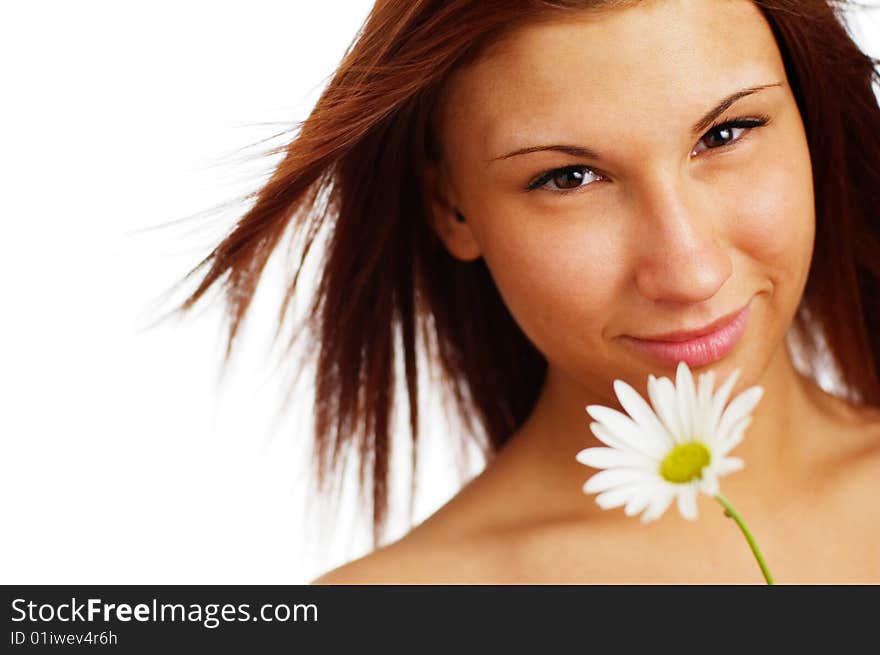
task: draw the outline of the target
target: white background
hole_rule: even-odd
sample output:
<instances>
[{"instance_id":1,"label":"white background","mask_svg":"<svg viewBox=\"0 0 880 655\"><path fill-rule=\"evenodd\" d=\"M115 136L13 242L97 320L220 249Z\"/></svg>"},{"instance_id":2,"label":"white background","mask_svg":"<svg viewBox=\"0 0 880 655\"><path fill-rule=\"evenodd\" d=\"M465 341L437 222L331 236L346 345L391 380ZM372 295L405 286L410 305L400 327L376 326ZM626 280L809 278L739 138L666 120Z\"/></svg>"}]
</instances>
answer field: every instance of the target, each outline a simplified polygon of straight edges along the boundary
<instances>
[{"instance_id":1,"label":"white background","mask_svg":"<svg viewBox=\"0 0 880 655\"><path fill-rule=\"evenodd\" d=\"M366 518L358 515L350 492L342 513L312 518L304 478L307 462L308 391L300 392L276 422L285 376L296 363L279 370L267 342L285 270L275 269L259 294L243 351L220 386L218 379L222 321L218 306L206 306L188 321L150 325L160 295L202 257L237 217L235 204L221 211L207 211L257 188L276 158L259 157L260 148L248 147L303 120L371 7L369 0L335 0L328 2L81 2L4 3L0 12L0 217L2 221L0 366L0 583L301 583L369 549ZM425 492L415 509L417 521L452 495L460 481L442 442L452 429L428 406ZM864 48L880 56L880 16L876 14L855 24ZM324 542L311 525L335 525L339 532ZM407 528L400 518L391 529L399 534Z\"/></svg>"}]
</instances>

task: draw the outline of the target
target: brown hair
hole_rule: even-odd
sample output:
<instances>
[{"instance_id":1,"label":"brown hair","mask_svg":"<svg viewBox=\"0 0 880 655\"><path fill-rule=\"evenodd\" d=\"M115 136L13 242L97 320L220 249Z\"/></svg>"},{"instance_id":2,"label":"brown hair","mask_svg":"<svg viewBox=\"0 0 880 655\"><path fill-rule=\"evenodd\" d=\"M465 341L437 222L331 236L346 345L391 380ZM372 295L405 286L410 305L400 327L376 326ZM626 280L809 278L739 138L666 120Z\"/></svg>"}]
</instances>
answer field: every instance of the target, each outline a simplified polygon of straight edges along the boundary
<instances>
[{"instance_id":1,"label":"brown hair","mask_svg":"<svg viewBox=\"0 0 880 655\"><path fill-rule=\"evenodd\" d=\"M432 229L426 207L424 171L443 157L431 121L449 74L472 61L492 42L518 25L555 16L567 10L602 10L629 3L633 0L520 0L501 3L472 0L378 0L307 120L302 123L268 182L250 197L255 201L227 235L184 279L199 278L196 288L175 311L188 311L212 286L221 286L229 318L226 351L227 361L267 261L288 231L303 239L299 263L286 291L278 322L284 320L305 262L319 229L329 222L328 240L307 327L318 344L314 416L316 479L321 490L352 447L359 456L359 489L370 490L374 545L386 524L390 447L389 426L396 386L395 361L402 352L415 471L419 424L417 358L420 338L429 363L440 362L445 401L453 401L469 432L489 454L501 446L533 410L548 364L510 316L482 259L464 263L450 256ZM818 0L755 0L774 31L805 126L813 165L817 222L815 250L803 300L793 324L811 360L825 342L853 402L880 404L880 209L875 193L880 186L880 111L871 84L878 79L877 61L860 51L843 24L840 3Z\"/></svg>"}]
</instances>

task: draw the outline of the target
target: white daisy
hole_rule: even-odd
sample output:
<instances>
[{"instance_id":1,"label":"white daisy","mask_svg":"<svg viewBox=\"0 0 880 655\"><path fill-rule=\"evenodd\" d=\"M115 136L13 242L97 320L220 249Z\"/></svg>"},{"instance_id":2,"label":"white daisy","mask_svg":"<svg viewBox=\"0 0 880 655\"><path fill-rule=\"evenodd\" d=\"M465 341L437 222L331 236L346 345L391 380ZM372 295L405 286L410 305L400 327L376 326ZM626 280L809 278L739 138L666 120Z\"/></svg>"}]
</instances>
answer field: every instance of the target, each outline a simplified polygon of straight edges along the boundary
<instances>
[{"instance_id":1,"label":"white daisy","mask_svg":"<svg viewBox=\"0 0 880 655\"><path fill-rule=\"evenodd\" d=\"M585 409L596 420L589 425L594 435L608 447L585 448L575 458L584 465L602 470L587 480L583 487L584 493L597 493L596 502L603 510L623 506L627 516L640 513L643 524L659 518L675 498L682 516L691 521L697 518L697 493L701 491L714 497L719 494L719 477L742 468L743 460L727 455L741 440L752 419L751 413L763 394L761 386L754 386L737 395L725 409L728 398L741 370L736 368L713 396L714 371L701 374L696 388L689 368L683 360L677 367L675 386L669 378L648 376L648 392L653 409L631 386L621 380L615 380L613 386L622 407L629 415L601 405L590 405Z\"/></svg>"}]
</instances>

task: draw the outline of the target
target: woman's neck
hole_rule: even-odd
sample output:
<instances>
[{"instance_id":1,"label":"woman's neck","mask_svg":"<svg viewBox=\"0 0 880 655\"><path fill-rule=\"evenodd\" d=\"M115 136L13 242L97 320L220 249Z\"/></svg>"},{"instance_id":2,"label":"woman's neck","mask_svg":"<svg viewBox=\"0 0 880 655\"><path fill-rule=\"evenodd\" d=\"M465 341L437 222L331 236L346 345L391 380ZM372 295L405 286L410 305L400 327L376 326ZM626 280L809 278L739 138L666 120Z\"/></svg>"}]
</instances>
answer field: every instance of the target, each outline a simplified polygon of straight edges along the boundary
<instances>
[{"instance_id":1,"label":"woman's neck","mask_svg":"<svg viewBox=\"0 0 880 655\"><path fill-rule=\"evenodd\" d=\"M819 468L832 440L835 423L846 411L844 402L828 394L796 370L784 342L777 350L759 380L739 380L730 398L756 383L764 387L764 395L753 413L753 419L742 441L730 454L745 461L745 469L722 479L724 493L775 494L794 493ZM580 486L594 472L575 461L575 453L586 447L603 445L589 430L592 419L585 411L586 404L606 404L622 411L616 401L601 400L575 383L558 369L551 366L534 411L497 456L498 472L518 470L534 480L534 485L527 483L525 488L544 490L543 505L549 500L564 514L594 514L602 511L592 502L586 502ZM646 397L644 388L636 390ZM716 380L716 387L724 380Z\"/></svg>"}]
</instances>

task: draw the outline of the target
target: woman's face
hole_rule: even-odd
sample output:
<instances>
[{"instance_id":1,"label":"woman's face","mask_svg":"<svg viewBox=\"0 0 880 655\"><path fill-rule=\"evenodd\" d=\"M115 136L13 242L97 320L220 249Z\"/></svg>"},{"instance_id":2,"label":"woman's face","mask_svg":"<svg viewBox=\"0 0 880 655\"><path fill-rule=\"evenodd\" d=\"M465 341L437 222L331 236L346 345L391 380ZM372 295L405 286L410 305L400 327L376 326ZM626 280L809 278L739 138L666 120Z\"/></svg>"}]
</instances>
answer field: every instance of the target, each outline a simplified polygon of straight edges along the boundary
<instances>
[{"instance_id":1,"label":"woman's face","mask_svg":"<svg viewBox=\"0 0 880 655\"><path fill-rule=\"evenodd\" d=\"M753 301L744 336L729 354L706 367L725 372L742 366L744 380L760 375L785 336L803 293L813 248L814 219L811 165L802 122L771 29L750 0L656 0L604 13L580 12L558 22L529 25L495 44L475 65L457 72L448 85L437 124L445 152L446 181L434 204L435 226L452 254L465 261L482 255L512 316L552 366L601 397L609 397L611 378L620 377L638 387L651 372L667 375L674 370L633 347L623 336L644 337L706 325ZM458 208L467 220L456 222L452 207ZM713 124L746 121L712 129Z\"/></svg>"}]
</instances>

